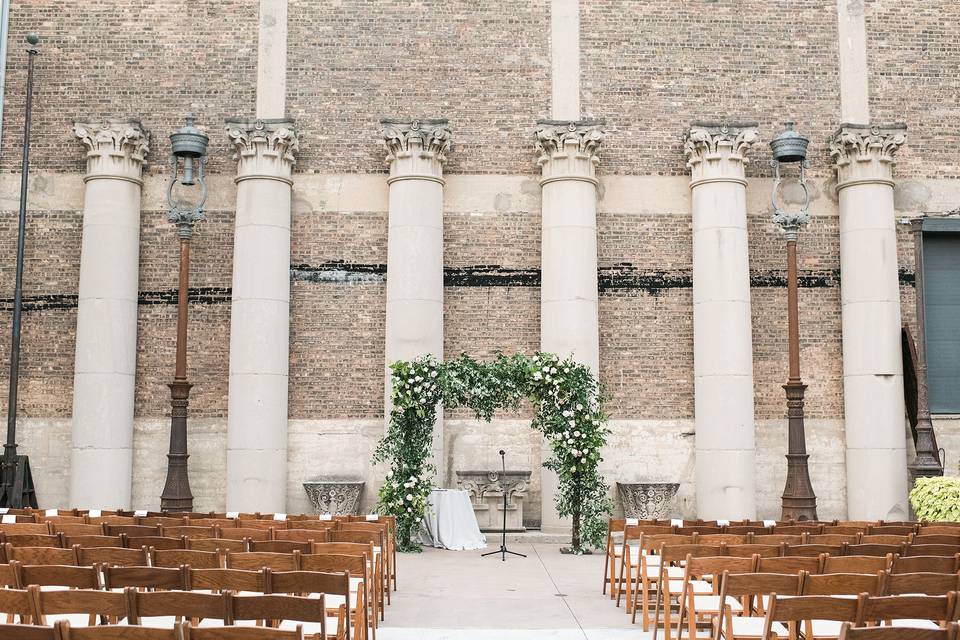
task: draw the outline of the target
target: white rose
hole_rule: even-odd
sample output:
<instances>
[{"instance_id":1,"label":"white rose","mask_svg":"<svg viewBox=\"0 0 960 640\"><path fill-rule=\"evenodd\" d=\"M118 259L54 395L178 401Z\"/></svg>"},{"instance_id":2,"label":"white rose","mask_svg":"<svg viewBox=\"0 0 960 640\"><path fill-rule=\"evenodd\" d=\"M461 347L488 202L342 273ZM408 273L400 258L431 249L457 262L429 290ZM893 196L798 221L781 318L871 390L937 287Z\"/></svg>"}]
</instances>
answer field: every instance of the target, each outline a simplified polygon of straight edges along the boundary
<instances>
[{"instance_id":1,"label":"white rose","mask_svg":"<svg viewBox=\"0 0 960 640\"><path fill-rule=\"evenodd\" d=\"M576 472L577 468L576 465L572 465L574 466L571 466L571 472Z\"/></svg>"},{"instance_id":2,"label":"white rose","mask_svg":"<svg viewBox=\"0 0 960 640\"><path fill-rule=\"evenodd\" d=\"M413 495L409 493L406 496L406 500L408 501L412 501L413 499Z\"/></svg>"},{"instance_id":3,"label":"white rose","mask_svg":"<svg viewBox=\"0 0 960 640\"><path fill-rule=\"evenodd\" d=\"M408 513L412 513L412 508L408 508L407 511Z\"/></svg>"},{"instance_id":4,"label":"white rose","mask_svg":"<svg viewBox=\"0 0 960 640\"><path fill-rule=\"evenodd\" d=\"M572 412L568 410L564 410L561 414L565 417L570 417L572 414Z\"/></svg>"},{"instance_id":5,"label":"white rose","mask_svg":"<svg viewBox=\"0 0 960 640\"><path fill-rule=\"evenodd\" d=\"M436 370L432 370L430 374L430 377L434 378L437 376L437 372Z\"/></svg>"},{"instance_id":6,"label":"white rose","mask_svg":"<svg viewBox=\"0 0 960 640\"><path fill-rule=\"evenodd\" d=\"M574 437L580 437L581 433L582 432L576 431L574 431Z\"/></svg>"},{"instance_id":7,"label":"white rose","mask_svg":"<svg viewBox=\"0 0 960 640\"><path fill-rule=\"evenodd\" d=\"M577 423L576 422L576 421L571 419L571 420L568 421L568 423L571 427L575 427Z\"/></svg>"},{"instance_id":8,"label":"white rose","mask_svg":"<svg viewBox=\"0 0 960 640\"><path fill-rule=\"evenodd\" d=\"M550 372L550 368L549 366L545 366L541 369L545 372L549 373Z\"/></svg>"},{"instance_id":9,"label":"white rose","mask_svg":"<svg viewBox=\"0 0 960 640\"><path fill-rule=\"evenodd\" d=\"M556 368L552 367L550 369L550 373L554 374L558 373L557 372Z\"/></svg>"},{"instance_id":10,"label":"white rose","mask_svg":"<svg viewBox=\"0 0 960 640\"><path fill-rule=\"evenodd\" d=\"M540 380L542 379L542 375L541 372L538 371L533 374L533 378L536 380Z\"/></svg>"},{"instance_id":11,"label":"white rose","mask_svg":"<svg viewBox=\"0 0 960 640\"><path fill-rule=\"evenodd\" d=\"M584 407L583 406L582 404L578 403L576 407L578 411L582 411Z\"/></svg>"}]
</instances>

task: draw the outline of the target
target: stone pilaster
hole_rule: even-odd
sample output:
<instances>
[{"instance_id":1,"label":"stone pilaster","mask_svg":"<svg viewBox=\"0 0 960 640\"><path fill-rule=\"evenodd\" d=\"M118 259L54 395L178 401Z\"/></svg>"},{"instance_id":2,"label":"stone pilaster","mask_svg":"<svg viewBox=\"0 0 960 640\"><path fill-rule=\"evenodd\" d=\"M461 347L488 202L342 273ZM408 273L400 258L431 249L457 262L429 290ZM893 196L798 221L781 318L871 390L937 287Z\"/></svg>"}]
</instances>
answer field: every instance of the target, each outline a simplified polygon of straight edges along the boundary
<instances>
[{"instance_id":1,"label":"stone pilaster","mask_svg":"<svg viewBox=\"0 0 960 640\"><path fill-rule=\"evenodd\" d=\"M535 144L542 175L540 182L542 194L541 297L541 350L565 357L572 356L599 375L599 344L596 208L600 146L604 138L603 123L594 121L564 121L546 120L537 122ZM569 531L569 524L562 522L556 513L555 502L557 479L553 472L541 469L542 531L556 533ZM544 456L550 454L549 444L543 443Z\"/></svg>"},{"instance_id":2,"label":"stone pilaster","mask_svg":"<svg viewBox=\"0 0 960 640\"><path fill-rule=\"evenodd\" d=\"M227 450L227 509L234 511L285 512L287 476L287 443L289 350L290 230L292 172L298 147L298 136L293 121L285 119L234 119L226 122L226 135L234 143L237 163L237 203L234 244L230 347Z\"/></svg>"},{"instance_id":3,"label":"stone pilaster","mask_svg":"<svg viewBox=\"0 0 960 640\"><path fill-rule=\"evenodd\" d=\"M149 134L136 119L76 122L73 131L86 148L87 166L85 184L75 360L71 464L70 505L85 508L112 506L130 507L132 482L132 451L137 335L137 308L142 170L149 147Z\"/></svg>"},{"instance_id":4,"label":"stone pilaster","mask_svg":"<svg viewBox=\"0 0 960 640\"><path fill-rule=\"evenodd\" d=\"M389 172L388 266L385 357L385 416L389 419L391 392L389 364L399 360L408 360L429 354L443 361L443 165L451 144L451 136L446 119L427 120L384 120L381 124ZM443 444L443 417L438 415L434 430L432 454L437 471L436 483L444 487L446 476L446 461Z\"/></svg>"},{"instance_id":5,"label":"stone pilaster","mask_svg":"<svg viewBox=\"0 0 960 640\"><path fill-rule=\"evenodd\" d=\"M839 202L843 360L848 518L902 520L908 517L905 420L902 365L900 305L893 190L894 155L906 141L904 125L876 126L844 124L834 135L830 143L830 152L835 161Z\"/></svg>"},{"instance_id":6,"label":"stone pilaster","mask_svg":"<svg viewBox=\"0 0 960 640\"><path fill-rule=\"evenodd\" d=\"M746 153L759 139L756 124L698 124L691 125L685 137L684 150L690 172L693 234L693 304L697 514L704 519L752 519L756 517L751 310L745 175Z\"/></svg>"}]
</instances>

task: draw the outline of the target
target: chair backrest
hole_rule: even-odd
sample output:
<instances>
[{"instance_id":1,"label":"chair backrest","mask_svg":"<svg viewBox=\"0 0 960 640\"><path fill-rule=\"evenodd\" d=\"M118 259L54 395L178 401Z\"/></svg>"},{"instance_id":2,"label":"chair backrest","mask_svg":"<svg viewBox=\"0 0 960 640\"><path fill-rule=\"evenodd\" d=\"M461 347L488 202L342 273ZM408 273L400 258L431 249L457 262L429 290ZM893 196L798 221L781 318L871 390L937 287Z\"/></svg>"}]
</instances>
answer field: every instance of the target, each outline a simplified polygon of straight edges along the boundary
<instances>
[{"instance_id":1,"label":"chair backrest","mask_svg":"<svg viewBox=\"0 0 960 640\"><path fill-rule=\"evenodd\" d=\"M222 538L185 538L185 544L186 549L203 551L242 552L247 550L247 542L243 539L230 539Z\"/></svg>"},{"instance_id":2,"label":"chair backrest","mask_svg":"<svg viewBox=\"0 0 960 640\"><path fill-rule=\"evenodd\" d=\"M838 556L842 555L844 551L844 547L840 545L808 544L803 544L799 545L787 545L784 550L784 556L818 556L822 554L827 554L831 556Z\"/></svg>"},{"instance_id":3,"label":"chair backrest","mask_svg":"<svg viewBox=\"0 0 960 640\"><path fill-rule=\"evenodd\" d=\"M104 564L114 566L149 566L148 553L146 548L136 549L103 547L83 548L78 545L74 549L78 559L78 564L82 566L92 566L98 564Z\"/></svg>"},{"instance_id":4,"label":"chair backrest","mask_svg":"<svg viewBox=\"0 0 960 640\"><path fill-rule=\"evenodd\" d=\"M218 537L218 531L216 526L195 526L177 525L175 526L161 526L161 534L165 537L177 537L184 536L190 538L214 538Z\"/></svg>"},{"instance_id":5,"label":"chair backrest","mask_svg":"<svg viewBox=\"0 0 960 640\"><path fill-rule=\"evenodd\" d=\"M903 550L903 545L877 544L858 544L854 545L847 545L845 551L846 555L857 556L882 556L900 554Z\"/></svg>"},{"instance_id":6,"label":"chair backrest","mask_svg":"<svg viewBox=\"0 0 960 640\"><path fill-rule=\"evenodd\" d=\"M744 544L740 545L727 545L725 555L740 557L750 557L754 556L767 557L777 557L782 555L783 549L783 545L758 544Z\"/></svg>"},{"instance_id":7,"label":"chair backrest","mask_svg":"<svg viewBox=\"0 0 960 640\"><path fill-rule=\"evenodd\" d=\"M221 594L185 591L148 591L128 590L128 619L131 624L139 625L144 623L143 618L179 616L186 618L198 618L222 620L224 624L232 624L232 608L230 602L232 595L229 591ZM149 626L149 620L145 623Z\"/></svg>"},{"instance_id":8,"label":"chair backrest","mask_svg":"<svg viewBox=\"0 0 960 640\"><path fill-rule=\"evenodd\" d=\"M857 535L866 533L867 527L866 523L862 525L850 524L839 524L837 525L824 525L822 529L822 534L830 534Z\"/></svg>"},{"instance_id":9,"label":"chair backrest","mask_svg":"<svg viewBox=\"0 0 960 640\"><path fill-rule=\"evenodd\" d=\"M300 530L327 530L335 528L335 521L300 520L290 522L290 527ZM275 533L281 531L278 528Z\"/></svg>"},{"instance_id":10,"label":"chair backrest","mask_svg":"<svg viewBox=\"0 0 960 640\"><path fill-rule=\"evenodd\" d=\"M182 549L186 547L185 539L181 538L158 536L130 536L126 538L127 547L134 548L150 547L162 549Z\"/></svg>"},{"instance_id":11,"label":"chair backrest","mask_svg":"<svg viewBox=\"0 0 960 640\"><path fill-rule=\"evenodd\" d=\"M302 571L311 571L331 573L349 572L350 576L366 578L367 565L366 560L362 555L319 554L302 555L300 559Z\"/></svg>"},{"instance_id":12,"label":"chair backrest","mask_svg":"<svg viewBox=\"0 0 960 640\"><path fill-rule=\"evenodd\" d=\"M955 545L960 546L960 534L939 534L921 533L913 536L911 540L911 544L938 544Z\"/></svg>"},{"instance_id":13,"label":"chair backrest","mask_svg":"<svg viewBox=\"0 0 960 640\"><path fill-rule=\"evenodd\" d=\"M709 545L687 544L675 545L665 544L660 547L660 554L662 557L662 562L665 567L669 563L682 561L690 557L721 556L724 552L724 548L720 545Z\"/></svg>"},{"instance_id":14,"label":"chair backrest","mask_svg":"<svg viewBox=\"0 0 960 640\"><path fill-rule=\"evenodd\" d=\"M956 640L958 632L957 624L951 622L944 628L933 629L929 628L911 628L902 626L854 627L851 623L847 622L842 625L840 633L839 640Z\"/></svg>"},{"instance_id":15,"label":"chair backrest","mask_svg":"<svg viewBox=\"0 0 960 640\"><path fill-rule=\"evenodd\" d=\"M45 590L36 585L31 585L28 589L37 616L72 614L84 614L109 616L116 619L126 618L127 596L124 592L87 589Z\"/></svg>"},{"instance_id":16,"label":"chair backrest","mask_svg":"<svg viewBox=\"0 0 960 640\"><path fill-rule=\"evenodd\" d=\"M765 621L763 638L770 638L771 622L796 622L808 620L826 620L855 622L858 609L858 600L851 598L837 598L829 596L818 595L793 597L776 594L769 599Z\"/></svg>"},{"instance_id":17,"label":"chair backrest","mask_svg":"<svg viewBox=\"0 0 960 640\"><path fill-rule=\"evenodd\" d=\"M960 525L956 524L948 525L944 523L937 523L935 524L924 524L919 527L918 531L918 535L933 535L938 534L954 536L960 536Z\"/></svg>"},{"instance_id":18,"label":"chair backrest","mask_svg":"<svg viewBox=\"0 0 960 640\"><path fill-rule=\"evenodd\" d=\"M685 580L702 579L706 576L716 576L728 571L732 573L746 573L754 571L756 559L752 557L747 558L741 557L719 556L695 556L688 553L685 564ZM719 583L715 580L715 587L719 587Z\"/></svg>"},{"instance_id":19,"label":"chair backrest","mask_svg":"<svg viewBox=\"0 0 960 640\"><path fill-rule=\"evenodd\" d=\"M659 553L661 547L665 544L669 545L686 544L693 544L693 535L668 534L660 533L649 534L643 533L640 539L640 546L644 554Z\"/></svg>"},{"instance_id":20,"label":"chair backrest","mask_svg":"<svg viewBox=\"0 0 960 640\"><path fill-rule=\"evenodd\" d=\"M17 564L0 564L0 588L15 588L19 585L18 581Z\"/></svg>"},{"instance_id":21,"label":"chair backrest","mask_svg":"<svg viewBox=\"0 0 960 640\"><path fill-rule=\"evenodd\" d=\"M32 519L28 522L6 523L0 525L0 532L9 535L40 534L47 534L51 533L50 525L46 523L35 523Z\"/></svg>"},{"instance_id":22,"label":"chair backrest","mask_svg":"<svg viewBox=\"0 0 960 640\"><path fill-rule=\"evenodd\" d=\"M104 527L106 535L114 535L125 534L129 537L136 537L161 536L159 525L116 524L106 523Z\"/></svg>"},{"instance_id":23,"label":"chair backrest","mask_svg":"<svg viewBox=\"0 0 960 640\"><path fill-rule=\"evenodd\" d=\"M765 573L794 574L801 571L805 571L811 573L821 573L825 556L793 556L773 557L769 558L763 557L759 557L756 571Z\"/></svg>"},{"instance_id":24,"label":"chair backrest","mask_svg":"<svg viewBox=\"0 0 960 640\"><path fill-rule=\"evenodd\" d=\"M252 552L268 552L289 554L295 551L302 553L310 553L312 550L312 545L310 541L302 542L287 540L269 540L265 541L251 541L248 548Z\"/></svg>"},{"instance_id":25,"label":"chair backrest","mask_svg":"<svg viewBox=\"0 0 960 640\"><path fill-rule=\"evenodd\" d=\"M960 591L960 575L953 573L942 574L917 572L919 573L888 573L884 580L884 594L889 595L915 594L942 595L952 591Z\"/></svg>"},{"instance_id":26,"label":"chair backrest","mask_svg":"<svg viewBox=\"0 0 960 640\"><path fill-rule=\"evenodd\" d=\"M163 589L168 590L181 590L186 588L185 570L178 568L154 567L145 566L136 567L104 566L103 571L104 586L108 589L114 589L127 587Z\"/></svg>"},{"instance_id":27,"label":"chair backrest","mask_svg":"<svg viewBox=\"0 0 960 640\"><path fill-rule=\"evenodd\" d=\"M128 543L125 536L85 535L77 535L63 534L63 544L64 548L70 548L77 546L84 548L111 547L127 547Z\"/></svg>"},{"instance_id":28,"label":"chair backrest","mask_svg":"<svg viewBox=\"0 0 960 640\"><path fill-rule=\"evenodd\" d=\"M252 528L244 526L231 529L226 528L220 529L220 538L227 539L241 540L245 539L256 540L267 540L271 539L271 529L266 529Z\"/></svg>"},{"instance_id":29,"label":"chair backrest","mask_svg":"<svg viewBox=\"0 0 960 640\"><path fill-rule=\"evenodd\" d=\"M675 533L682 535L690 535L694 534L703 535L720 534L724 531L720 526L698 525L691 525L687 526L681 526L676 528Z\"/></svg>"},{"instance_id":30,"label":"chair backrest","mask_svg":"<svg viewBox=\"0 0 960 640\"><path fill-rule=\"evenodd\" d=\"M41 547L62 548L62 537L58 534L4 534L4 540L6 543L16 547Z\"/></svg>"},{"instance_id":31,"label":"chair backrest","mask_svg":"<svg viewBox=\"0 0 960 640\"><path fill-rule=\"evenodd\" d=\"M182 517L160 516L148 516L139 518L138 524L146 526L153 526L168 527L182 526L186 524L186 519Z\"/></svg>"},{"instance_id":32,"label":"chair backrest","mask_svg":"<svg viewBox=\"0 0 960 640\"><path fill-rule=\"evenodd\" d=\"M28 619L34 614L34 609L31 596L26 589L0 589L0 613L20 616L21 620ZM14 638L19 637L14 634L4 635L0 632L0 637L5 638Z\"/></svg>"},{"instance_id":33,"label":"chair backrest","mask_svg":"<svg viewBox=\"0 0 960 640\"><path fill-rule=\"evenodd\" d=\"M868 526L866 534L869 535L908 535L916 532L916 525L908 525L904 524L900 525L891 525L884 524L880 525L872 525Z\"/></svg>"},{"instance_id":34,"label":"chair backrest","mask_svg":"<svg viewBox=\"0 0 960 640\"><path fill-rule=\"evenodd\" d=\"M86 589L100 589L100 575L95 567L81 567L70 565L24 565L17 562L18 584L24 587L31 585L68 587Z\"/></svg>"},{"instance_id":35,"label":"chair backrest","mask_svg":"<svg viewBox=\"0 0 960 640\"><path fill-rule=\"evenodd\" d=\"M303 597L288 595L272 595L236 596L231 598L232 608L231 615L233 620L239 621L250 620L266 620L277 619L288 621L320 623L320 629L316 634L316 638L327 638L326 624L327 620L327 612L325 598L323 594L316 597ZM349 639L350 635L350 624L344 624L344 638Z\"/></svg>"},{"instance_id":36,"label":"chair backrest","mask_svg":"<svg viewBox=\"0 0 960 640\"><path fill-rule=\"evenodd\" d=\"M267 591L265 572L261 570L225 569L220 568L204 569L195 569L191 568L187 576L187 587L192 590L202 590L244 592L256 592L263 593Z\"/></svg>"},{"instance_id":37,"label":"chair backrest","mask_svg":"<svg viewBox=\"0 0 960 640\"><path fill-rule=\"evenodd\" d=\"M794 524L792 525L777 525L774 529L774 533L781 534L821 534L824 525L816 524L799 525Z\"/></svg>"},{"instance_id":38,"label":"chair backrest","mask_svg":"<svg viewBox=\"0 0 960 640\"><path fill-rule=\"evenodd\" d=\"M295 551L289 553L267 552L229 552L225 553L225 566L229 568L251 570L258 570L267 567L275 571L294 571L299 570L300 566L299 560L301 552Z\"/></svg>"},{"instance_id":39,"label":"chair backrest","mask_svg":"<svg viewBox=\"0 0 960 640\"><path fill-rule=\"evenodd\" d=\"M325 542L329 541L329 529L279 529L274 531L274 539L280 541L313 542Z\"/></svg>"},{"instance_id":40,"label":"chair backrest","mask_svg":"<svg viewBox=\"0 0 960 640\"><path fill-rule=\"evenodd\" d=\"M771 533L771 528L759 524L755 525L729 525L724 528L724 532L727 533L743 535L763 535Z\"/></svg>"},{"instance_id":41,"label":"chair backrest","mask_svg":"<svg viewBox=\"0 0 960 640\"><path fill-rule=\"evenodd\" d=\"M960 553L960 546L951 544L909 544L904 547L903 555L910 556L926 555L929 556L948 556L952 557Z\"/></svg>"},{"instance_id":42,"label":"chair backrest","mask_svg":"<svg viewBox=\"0 0 960 640\"><path fill-rule=\"evenodd\" d=\"M271 529L287 528L286 522L284 521L269 519L243 519L238 521L238 528L253 529L267 531Z\"/></svg>"},{"instance_id":43,"label":"chair backrest","mask_svg":"<svg viewBox=\"0 0 960 640\"><path fill-rule=\"evenodd\" d=\"M333 542L364 543L371 543L375 546L381 546L381 535L379 532L367 531L341 531L335 530L330 532L329 539Z\"/></svg>"},{"instance_id":44,"label":"chair backrest","mask_svg":"<svg viewBox=\"0 0 960 640\"><path fill-rule=\"evenodd\" d=\"M270 592L282 594L314 594L323 593L345 597L349 604L350 588L350 572L294 571L288 572L281 572L271 571L269 581Z\"/></svg>"},{"instance_id":45,"label":"chair backrest","mask_svg":"<svg viewBox=\"0 0 960 640\"><path fill-rule=\"evenodd\" d=\"M18 640L61 640L62 637L55 627L39 625L21 624L0 624L0 638L15 638Z\"/></svg>"},{"instance_id":46,"label":"chair backrest","mask_svg":"<svg viewBox=\"0 0 960 640\"><path fill-rule=\"evenodd\" d=\"M725 602L727 596L739 599L752 596L770 595L774 593L784 596L800 596L804 577L802 571L794 574L766 573L732 573L726 570L722 575L720 591L720 601Z\"/></svg>"},{"instance_id":47,"label":"chair backrest","mask_svg":"<svg viewBox=\"0 0 960 640\"><path fill-rule=\"evenodd\" d=\"M188 518L187 526L196 526L207 527L212 526L222 528L236 528L238 525L238 520L231 518L208 518Z\"/></svg>"},{"instance_id":48,"label":"chair backrest","mask_svg":"<svg viewBox=\"0 0 960 640\"><path fill-rule=\"evenodd\" d=\"M899 546L907 542L911 542L911 535L881 534L863 534L858 544L879 544Z\"/></svg>"},{"instance_id":49,"label":"chair backrest","mask_svg":"<svg viewBox=\"0 0 960 640\"><path fill-rule=\"evenodd\" d=\"M918 573L922 572L933 573L954 573L960 570L960 556L951 557L945 556L895 556L892 568L892 573Z\"/></svg>"},{"instance_id":50,"label":"chair backrest","mask_svg":"<svg viewBox=\"0 0 960 640\"><path fill-rule=\"evenodd\" d=\"M747 535L743 534L717 533L712 533L708 534L698 534L697 541L698 544L711 544L742 545L747 543Z\"/></svg>"},{"instance_id":51,"label":"chair backrest","mask_svg":"<svg viewBox=\"0 0 960 640\"><path fill-rule=\"evenodd\" d=\"M956 607L956 593L952 592L948 595L907 595L885 596L861 596L860 608L857 624L872 623L889 620L907 620L911 619L935 621L946 621L954 618Z\"/></svg>"},{"instance_id":52,"label":"chair backrest","mask_svg":"<svg viewBox=\"0 0 960 640\"><path fill-rule=\"evenodd\" d=\"M224 627L189 628L187 640L304 640L302 625L297 625L294 630L284 630L265 627L242 627L238 626ZM315 637L312 633L309 638L313 639Z\"/></svg>"},{"instance_id":53,"label":"chair backrest","mask_svg":"<svg viewBox=\"0 0 960 640\"><path fill-rule=\"evenodd\" d=\"M883 573L879 572L876 574L846 573L816 574L806 574L804 581L802 595L828 596L839 595L857 595L861 593L867 593L871 595L878 595L882 593L883 585Z\"/></svg>"},{"instance_id":54,"label":"chair backrest","mask_svg":"<svg viewBox=\"0 0 960 640\"><path fill-rule=\"evenodd\" d=\"M77 557L73 549L65 549L53 547L14 547L8 543L4 545L7 561L18 561L26 565L77 565Z\"/></svg>"},{"instance_id":55,"label":"chair backrest","mask_svg":"<svg viewBox=\"0 0 960 640\"><path fill-rule=\"evenodd\" d=\"M315 543L313 546L313 554L363 555L369 561L373 560L373 545L369 543L331 542L325 543Z\"/></svg>"},{"instance_id":56,"label":"chair backrest","mask_svg":"<svg viewBox=\"0 0 960 640\"><path fill-rule=\"evenodd\" d=\"M810 544L825 544L829 545L858 544L860 541L860 534L848 534L824 533L822 534L812 534L807 536L806 542Z\"/></svg>"},{"instance_id":57,"label":"chair backrest","mask_svg":"<svg viewBox=\"0 0 960 640\"><path fill-rule=\"evenodd\" d=\"M136 525L136 518L132 516L121 515L117 514L106 514L108 515L94 516L88 516L88 522L92 524L132 525Z\"/></svg>"},{"instance_id":58,"label":"chair backrest","mask_svg":"<svg viewBox=\"0 0 960 640\"><path fill-rule=\"evenodd\" d=\"M777 534L755 534L752 539L752 543L757 544L779 544L798 545L803 544L806 536L803 534Z\"/></svg>"},{"instance_id":59,"label":"chair backrest","mask_svg":"<svg viewBox=\"0 0 960 640\"><path fill-rule=\"evenodd\" d=\"M824 559L823 573L867 573L874 574L879 571L885 571L891 568L893 555L879 556L850 555L852 556L830 556Z\"/></svg>"},{"instance_id":60,"label":"chair backrest","mask_svg":"<svg viewBox=\"0 0 960 640\"><path fill-rule=\"evenodd\" d=\"M61 533L67 536L77 536L100 535L104 535L103 524L75 523L55 523L50 526L54 533Z\"/></svg>"},{"instance_id":61,"label":"chair backrest","mask_svg":"<svg viewBox=\"0 0 960 640\"><path fill-rule=\"evenodd\" d=\"M187 565L194 569L222 568L222 555L216 551L185 550L181 549L163 550L150 549L150 553L152 566L173 568Z\"/></svg>"}]
</instances>

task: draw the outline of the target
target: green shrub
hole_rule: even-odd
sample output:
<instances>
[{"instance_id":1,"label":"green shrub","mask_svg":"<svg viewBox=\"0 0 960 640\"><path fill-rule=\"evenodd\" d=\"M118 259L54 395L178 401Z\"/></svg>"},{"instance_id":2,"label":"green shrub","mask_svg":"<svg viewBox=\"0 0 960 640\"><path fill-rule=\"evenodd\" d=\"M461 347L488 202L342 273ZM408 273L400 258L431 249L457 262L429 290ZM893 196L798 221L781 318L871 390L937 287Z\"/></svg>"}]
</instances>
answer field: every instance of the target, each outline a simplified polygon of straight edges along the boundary
<instances>
[{"instance_id":1,"label":"green shrub","mask_svg":"<svg viewBox=\"0 0 960 640\"><path fill-rule=\"evenodd\" d=\"M921 477L916 480L915 485L909 496L912 505L918 519L928 521L960 521L960 478L954 477Z\"/></svg>"}]
</instances>

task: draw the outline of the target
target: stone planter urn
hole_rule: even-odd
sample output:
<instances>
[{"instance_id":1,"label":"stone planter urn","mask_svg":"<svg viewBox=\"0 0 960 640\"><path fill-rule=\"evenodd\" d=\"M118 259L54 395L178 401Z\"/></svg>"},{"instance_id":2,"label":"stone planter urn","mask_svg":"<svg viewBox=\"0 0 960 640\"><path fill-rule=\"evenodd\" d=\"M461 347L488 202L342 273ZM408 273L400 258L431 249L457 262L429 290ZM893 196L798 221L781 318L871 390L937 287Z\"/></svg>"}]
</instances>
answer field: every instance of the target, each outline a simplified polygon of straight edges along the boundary
<instances>
[{"instance_id":1,"label":"stone planter urn","mask_svg":"<svg viewBox=\"0 0 960 640\"><path fill-rule=\"evenodd\" d=\"M456 471L459 489L468 491L476 518L481 531L486 532L499 532L503 526L503 502L504 490L507 495L507 508L506 531L511 532L526 532L523 522L523 502L532 471L497 471Z\"/></svg>"},{"instance_id":2,"label":"stone planter urn","mask_svg":"<svg viewBox=\"0 0 960 640\"><path fill-rule=\"evenodd\" d=\"M320 480L303 482L304 488L317 513L321 514L342 515L348 515L357 514L360 504L360 499L365 482L358 480Z\"/></svg>"},{"instance_id":3,"label":"stone planter urn","mask_svg":"<svg viewBox=\"0 0 960 640\"><path fill-rule=\"evenodd\" d=\"M679 483L654 482L622 483L618 482L617 486L625 517L644 519L660 519L668 517L671 503L679 488Z\"/></svg>"}]
</instances>

